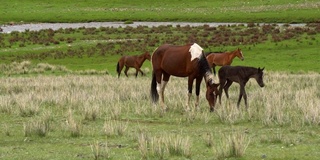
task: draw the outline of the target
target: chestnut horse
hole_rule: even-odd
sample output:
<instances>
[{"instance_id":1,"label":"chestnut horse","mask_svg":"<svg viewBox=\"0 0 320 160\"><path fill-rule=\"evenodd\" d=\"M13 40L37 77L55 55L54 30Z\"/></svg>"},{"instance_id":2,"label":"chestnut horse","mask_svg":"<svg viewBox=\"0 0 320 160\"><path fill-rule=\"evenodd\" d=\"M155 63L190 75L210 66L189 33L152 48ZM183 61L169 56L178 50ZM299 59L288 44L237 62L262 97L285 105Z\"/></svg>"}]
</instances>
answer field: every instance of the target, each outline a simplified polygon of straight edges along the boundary
<instances>
[{"instance_id":1,"label":"chestnut horse","mask_svg":"<svg viewBox=\"0 0 320 160\"><path fill-rule=\"evenodd\" d=\"M219 84L213 84L213 76L211 70L203 52L203 50L197 43L181 46L177 46L165 44L157 48L154 52L151 59L153 70L152 76L151 91L151 96L154 103L158 101L160 93L160 104L163 110L166 110L167 108L164 103L164 92L166 85L169 80L170 76L184 77L188 77L188 98L186 106L189 111L189 104L192 93L193 82L196 78L196 101L195 106L198 110L199 101L200 85L204 76L207 88L206 97L209 104L210 111L214 111L214 108L216 101L218 93L218 89L217 88Z\"/></svg>"},{"instance_id":2,"label":"chestnut horse","mask_svg":"<svg viewBox=\"0 0 320 160\"><path fill-rule=\"evenodd\" d=\"M213 67L214 75L216 75L215 65L216 66L220 66L231 65L232 62L235 57L237 56L239 59L244 60L244 57L242 52L239 48L235 50L230 52L214 52L208 53L206 57L209 64L212 69Z\"/></svg>"},{"instance_id":3,"label":"chestnut horse","mask_svg":"<svg viewBox=\"0 0 320 160\"><path fill-rule=\"evenodd\" d=\"M237 106L239 108L240 103L242 96L244 97L246 108L248 108L247 101L247 95L245 90L245 86L248 81L250 78L254 78L256 80L260 87L264 87L263 76L263 72L264 68L260 69L260 68L249 67L241 66L224 66L220 68L218 73L220 86L219 89L219 101L220 105L221 103L222 90L223 88L228 99L229 97L228 90L232 83L234 82L239 83L240 87L240 92L238 101Z\"/></svg>"},{"instance_id":4,"label":"chestnut horse","mask_svg":"<svg viewBox=\"0 0 320 160\"><path fill-rule=\"evenodd\" d=\"M136 76L137 78L138 72L138 71L141 72L142 75L144 75L144 74L140 68L146 59L148 59L150 62L151 56L149 52L146 52L140 55L128 56L122 56L119 60L117 64L117 68L118 78L120 77L120 74L124 66L126 67L124 72L127 77L128 77L128 75L127 73L130 67L132 67L136 69L135 77Z\"/></svg>"}]
</instances>

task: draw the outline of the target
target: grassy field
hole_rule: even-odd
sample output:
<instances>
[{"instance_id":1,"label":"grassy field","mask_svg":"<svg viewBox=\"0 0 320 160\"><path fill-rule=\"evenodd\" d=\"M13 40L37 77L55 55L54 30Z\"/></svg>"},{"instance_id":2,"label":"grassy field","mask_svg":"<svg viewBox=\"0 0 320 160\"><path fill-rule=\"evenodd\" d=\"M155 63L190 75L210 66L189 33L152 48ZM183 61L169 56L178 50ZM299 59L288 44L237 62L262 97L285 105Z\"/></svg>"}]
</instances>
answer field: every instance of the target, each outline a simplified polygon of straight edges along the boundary
<instances>
[{"instance_id":1,"label":"grassy field","mask_svg":"<svg viewBox=\"0 0 320 160\"><path fill-rule=\"evenodd\" d=\"M131 27L119 28L104 27L96 28L60 29L55 31L49 29L37 31L29 31L21 33L17 32L13 32L9 34L2 34L0 41L0 57L2 64L1 68L2 74L11 74L8 65L14 62L30 61L34 66L38 63L48 63L54 65L61 65L72 71L77 71L94 70L98 72L103 72L115 75L115 70L118 59L123 55L132 55L141 54L147 51L152 54L153 50L162 44L167 43L179 45L196 42L204 48L205 52L214 51L232 51L238 48L241 48L245 57L245 61L240 61L238 58L234 59L233 65L245 65L259 67L266 67L267 70L278 71L286 71L294 73L305 72L319 72L320 68L318 54L318 49L320 37L320 25L317 23L311 23L304 27L293 27L288 24L284 26L280 26L275 24L257 25L249 22L248 26L240 25L210 27L205 25L197 27L183 26L164 26L154 27L140 26L136 28ZM147 60L142 68L151 69L151 64Z\"/></svg>"},{"instance_id":2,"label":"grassy field","mask_svg":"<svg viewBox=\"0 0 320 160\"><path fill-rule=\"evenodd\" d=\"M319 147L319 129L320 119L319 100L320 74L304 74L300 75L274 72L267 72L265 76L266 88L260 88L252 79L247 86L249 108L246 112L242 101L240 110L235 109L239 88L236 84L230 88L230 101L226 100L224 95L222 105L217 104L215 113L210 113L208 105L203 97L200 102L200 109L186 112L184 106L187 95L187 81L182 78L172 78L168 85L165 93L167 106L171 109L164 114L159 107L152 105L149 96L150 78L117 78L109 75L97 76L80 76L74 75L58 76L4 77L0 77L0 112L1 118L0 155L1 159L96 159L163 159L268 159L315 159L320 156Z\"/></svg>"},{"instance_id":3,"label":"grassy field","mask_svg":"<svg viewBox=\"0 0 320 160\"><path fill-rule=\"evenodd\" d=\"M0 159L249 159L300 159L313 160L320 156L319 148L320 102L320 65L319 52L320 28L319 23L310 23L319 21L319 2L298 0L274 1L190 1L186 2L176 1L101 1L22 1L13 0L0 3L0 24L13 24L35 22L79 22L102 21L122 21L129 23L136 21L181 21L204 22L245 22L247 25L238 25L211 27L206 25L197 27L183 26L136 27L112 28L108 27L31 31L0 34ZM239 87L236 83L229 88L230 100L223 95L222 105L217 104L215 112L210 114L207 102L204 97L204 82L201 87L199 110L186 111L184 106L187 96L187 79L171 77L165 92L165 102L169 109L164 114L157 105L151 103L149 95L151 79L151 63L147 60L141 69L148 75L142 77L134 78L132 69L129 77L116 78L115 68L118 60L122 55L140 54L146 51L152 52L155 48L164 43L180 45L195 42L199 44L207 51L231 51L241 47L245 60L234 59L233 65L242 65L266 68L264 78L266 86L262 89L251 79L247 86L249 108L246 112L242 101L240 110L236 109ZM294 27L289 24L282 26L273 23L278 22L288 23L295 22L308 23L306 27ZM271 22L271 24L259 25L251 22Z\"/></svg>"},{"instance_id":4,"label":"grassy field","mask_svg":"<svg viewBox=\"0 0 320 160\"><path fill-rule=\"evenodd\" d=\"M6 1L1 3L0 10L1 18L0 23L14 23L45 22L79 22L102 21L159 21L214 22L272 22L297 23L314 22L320 20L319 1L315 0L291 0L277 1L273 0L267 1L255 0L257 1L247 0L243 1L233 0L224 1L224 0L207 1L191 0L186 1L174 0L151 1L139 0L130 1L122 0L106 0L84 1L85 0L77 1L73 0L69 1L57 0L25 0L23 1L17 0Z\"/></svg>"}]
</instances>

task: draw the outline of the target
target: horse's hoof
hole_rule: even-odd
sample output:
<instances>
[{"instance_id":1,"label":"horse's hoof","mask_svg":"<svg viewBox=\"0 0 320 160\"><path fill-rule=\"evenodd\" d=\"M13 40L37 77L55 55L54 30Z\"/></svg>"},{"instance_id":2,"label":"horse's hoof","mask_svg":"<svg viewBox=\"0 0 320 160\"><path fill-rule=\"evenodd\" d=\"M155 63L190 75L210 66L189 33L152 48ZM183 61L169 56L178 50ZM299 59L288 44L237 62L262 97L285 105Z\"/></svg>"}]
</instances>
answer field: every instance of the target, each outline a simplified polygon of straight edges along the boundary
<instances>
[{"instance_id":1,"label":"horse's hoof","mask_svg":"<svg viewBox=\"0 0 320 160\"><path fill-rule=\"evenodd\" d=\"M184 109L186 113L187 112L191 111L191 109L187 107L187 108Z\"/></svg>"},{"instance_id":2,"label":"horse's hoof","mask_svg":"<svg viewBox=\"0 0 320 160\"><path fill-rule=\"evenodd\" d=\"M169 111L169 108L168 107L164 107L163 106L162 111L165 112Z\"/></svg>"}]
</instances>

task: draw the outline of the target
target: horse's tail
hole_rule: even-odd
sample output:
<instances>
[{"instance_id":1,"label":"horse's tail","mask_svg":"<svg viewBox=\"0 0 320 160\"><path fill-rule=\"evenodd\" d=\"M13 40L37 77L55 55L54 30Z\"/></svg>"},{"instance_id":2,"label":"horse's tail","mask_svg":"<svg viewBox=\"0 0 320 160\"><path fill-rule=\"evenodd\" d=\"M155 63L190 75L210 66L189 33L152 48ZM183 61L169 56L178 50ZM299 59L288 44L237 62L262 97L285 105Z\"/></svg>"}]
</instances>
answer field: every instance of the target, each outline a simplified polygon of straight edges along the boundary
<instances>
[{"instance_id":1,"label":"horse's tail","mask_svg":"<svg viewBox=\"0 0 320 160\"><path fill-rule=\"evenodd\" d=\"M151 90L150 92L153 103L157 102L159 98L159 95L156 88L157 86L155 73L153 71L152 76L151 86Z\"/></svg>"},{"instance_id":2,"label":"horse's tail","mask_svg":"<svg viewBox=\"0 0 320 160\"><path fill-rule=\"evenodd\" d=\"M118 79L120 75L120 70L119 61L117 64L116 70L118 74Z\"/></svg>"}]
</instances>

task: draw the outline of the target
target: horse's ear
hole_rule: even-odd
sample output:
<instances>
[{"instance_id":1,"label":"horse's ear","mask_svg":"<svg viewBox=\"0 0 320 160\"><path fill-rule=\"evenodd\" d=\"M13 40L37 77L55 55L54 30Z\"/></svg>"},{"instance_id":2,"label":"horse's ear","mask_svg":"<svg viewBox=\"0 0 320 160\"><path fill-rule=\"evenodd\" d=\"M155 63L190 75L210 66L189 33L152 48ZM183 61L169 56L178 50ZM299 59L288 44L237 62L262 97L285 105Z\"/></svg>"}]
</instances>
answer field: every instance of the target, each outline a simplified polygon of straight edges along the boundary
<instances>
[{"instance_id":1,"label":"horse's ear","mask_svg":"<svg viewBox=\"0 0 320 160\"><path fill-rule=\"evenodd\" d=\"M207 82L208 87L209 86L213 84L212 80L210 78Z\"/></svg>"},{"instance_id":2,"label":"horse's ear","mask_svg":"<svg viewBox=\"0 0 320 160\"><path fill-rule=\"evenodd\" d=\"M217 88L220 84L219 83L215 83L211 80L210 79L207 83L207 85L212 87Z\"/></svg>"},{"instance_id":3,"label":"horse's ear","mask_svg":"<svg viewBox=\"0 0 320 160\"><path fill-rule=\"evenodd\" d=\"M262 72L265 68L266 67L260 68L259 66L258 71L258 72Z\"/></svg>"}]
</instances>

